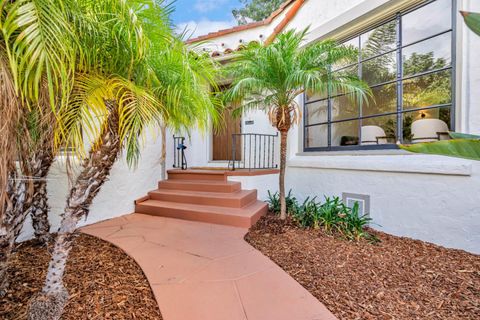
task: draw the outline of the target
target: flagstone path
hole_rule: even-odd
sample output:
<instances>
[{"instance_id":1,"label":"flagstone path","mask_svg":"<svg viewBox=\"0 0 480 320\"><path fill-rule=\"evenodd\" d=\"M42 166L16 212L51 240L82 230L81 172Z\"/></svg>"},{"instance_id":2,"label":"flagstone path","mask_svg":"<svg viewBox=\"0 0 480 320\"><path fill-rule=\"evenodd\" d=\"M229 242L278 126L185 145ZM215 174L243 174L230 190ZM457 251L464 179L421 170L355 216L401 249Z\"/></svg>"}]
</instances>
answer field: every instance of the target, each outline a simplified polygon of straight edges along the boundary
<instances>
[{"instance_id":1,"label":"flagstone path","mask_svg":"<svg viewBox=\"0 0 480 320\"><path fill-rule=\"evenodd\" d=\"M273 262L244 241L243 237L248 231L247 229L138 214L131 214L81 228L81 231L110 242L119 247L136 260L144 272L153 290L164 320L325 320L336 319L318 300Z\"/></svg>"}]
</instances>

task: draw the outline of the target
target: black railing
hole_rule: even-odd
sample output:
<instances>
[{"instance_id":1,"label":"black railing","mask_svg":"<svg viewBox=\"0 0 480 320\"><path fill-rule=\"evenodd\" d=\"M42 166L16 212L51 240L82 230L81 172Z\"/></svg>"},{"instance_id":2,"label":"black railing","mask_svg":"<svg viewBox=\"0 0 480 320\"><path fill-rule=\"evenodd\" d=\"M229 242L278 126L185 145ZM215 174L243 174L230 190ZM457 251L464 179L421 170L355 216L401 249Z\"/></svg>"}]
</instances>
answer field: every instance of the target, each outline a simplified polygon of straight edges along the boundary
<instances>
[{"instance_id":1,"label":"black railing","mask_svg":"<svg viewBox=\"0 0 480 320\"><path fill-rule=\"evenodd\" d=\"M174 142L174 162L173 167L176 168L181 168L182 170L186 170L187 168L187 162L185 154L185 148L186 150L185 141L185 137L176 137L175 135L173 136Z\"/></svg>"},{"instance_id":2,"label":"black railing","mask_svg":"<svg viewBox=\"0 0 480 320\"><path fill-rule=\"evenodd\" d=\"M274 135L270 134L243 133L241 134L232 134L232 154L231 159L229 162L229 166L230 170L243 169L253 170L258 169L273 169L278 167L275 156L276 140L278 136L278 133Z\"/></svg>"}]
</instances>

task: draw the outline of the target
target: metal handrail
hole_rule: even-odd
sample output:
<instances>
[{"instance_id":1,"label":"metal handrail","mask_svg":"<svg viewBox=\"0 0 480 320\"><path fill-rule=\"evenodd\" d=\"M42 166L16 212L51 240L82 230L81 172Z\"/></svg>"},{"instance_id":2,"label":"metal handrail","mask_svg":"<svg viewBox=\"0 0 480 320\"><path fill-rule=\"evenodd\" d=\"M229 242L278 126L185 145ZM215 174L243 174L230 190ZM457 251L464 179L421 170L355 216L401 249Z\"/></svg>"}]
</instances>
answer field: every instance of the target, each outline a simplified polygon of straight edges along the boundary
<instances>
[{"instance_id":1,"label":"metal handrail","mask_svg":"<svg viewBox=\"0 0 480 320\"><path fill-rule=\"evenodd\" d=\"M173 136L174 142L174 162L173 167L176 168L182 168L180 169L185 170L188 168L185 153L186 146L185 145L185 137L176 137L175 135Z\"/></svg>"},{"instance_id":2,"label":"metal handrail","mask_svg":"<svg viewBox=\"0 0 480 320\"><path fill-rule=\"evenodd\" d=\"M245 169L249 170L264 169L273 169L278 168L278 164L276 163L275 152L276 140L278 137L278 133L274 134L242 133L232 134L232 156L229 162L229 168L233 171L237 169ZM237 151L241 151L241 155L237 155Z\"/></svg>"}]
</instances>

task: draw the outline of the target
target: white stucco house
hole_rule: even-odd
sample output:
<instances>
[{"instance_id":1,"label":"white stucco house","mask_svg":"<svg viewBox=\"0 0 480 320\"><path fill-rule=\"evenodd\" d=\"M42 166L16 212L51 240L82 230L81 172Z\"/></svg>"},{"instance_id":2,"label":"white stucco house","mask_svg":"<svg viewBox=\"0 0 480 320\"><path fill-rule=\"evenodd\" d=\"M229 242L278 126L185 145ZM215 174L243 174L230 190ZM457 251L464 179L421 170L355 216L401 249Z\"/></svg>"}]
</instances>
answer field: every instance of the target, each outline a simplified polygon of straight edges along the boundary
<instances>
[{"instance_id":1,"label":"white stucco house","mask_svg":"<svg viewBox=\"0 0 480 320\"><path fill-rule=\"evenodd\" d=\"M220 62L228 63L238 49L252 41L262 42L284 30L310 28L307 44L329 38L356 46L359 50L358 62L343 68L358 75L372 87L375 102L364 106L355 105L343 96L299 96L297 102L303 109L303 120L290 132L287 166L287 186L298 198L334 196L360 200L375 223L374 228L396 235L410 237L480 254L480 163L448 157L409 154L397 148L396 142L412 143L444 139L447 131L480 134L480 39L464 25L459 10L480 12L480 0L291 0L286 2L266 20L208 34L188 41ZM232 167L232 157L236 158L235 166L249 168L273 168L277 162L278 140L266 114L259 111L246 114L239 120L227 118L227 129L222 133L193 131L189 136L171 132L168 137L168 166L173 167L175 144L173 136L185 136L185 156L189 167ZM160 176L160 139L151 136L146 145L138 169L130 170L122 160L113 168L111 177L95 200L86 224L132 212L133 201L155 186ZM57 221L64 204L68 181L61 158L50 172L49 190L53 221ZM260 198L265 198L268 190L276 191L278 175L230 177L243 182L245 187L258 189ZM30 230L26 224L24 236L28 237Z\"/></svg>"}]
</instances>

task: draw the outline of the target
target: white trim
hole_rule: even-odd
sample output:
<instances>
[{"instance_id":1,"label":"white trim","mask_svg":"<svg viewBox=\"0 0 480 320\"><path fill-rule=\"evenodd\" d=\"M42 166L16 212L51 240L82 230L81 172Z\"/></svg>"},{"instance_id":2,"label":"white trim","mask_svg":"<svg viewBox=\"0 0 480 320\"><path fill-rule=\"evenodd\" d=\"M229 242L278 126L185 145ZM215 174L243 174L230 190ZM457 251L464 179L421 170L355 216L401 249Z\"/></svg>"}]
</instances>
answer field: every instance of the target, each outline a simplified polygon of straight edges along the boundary
<instances>
[{"instance_id":1,"label":"white trim","mask_svg":"<svg viewBox=\"0 0 480 320\"><path fill-rule=\"evenodd\" d=\"M354 33L358 32L359 29L367 29L372 25L382 21L398 12L422 3L427 0L368 0L361 3L328 21L319 27L311 31L309 37L310 41L317 41L329 38L340 39L344 38Z\"/></svg>"},{"instance_id":2,"label":"white trim","mask_svg":"<svg viewBox=\"0 0 480 320\"><path fill-rule=\"evenodd\" d=\"M325 155L323 156L296 156L288 161L288 167L299 168L310 168L325 169L344 170L388 172L430 174L464 176L472 176L472 163L468 160L438 156L424 155L355 155L347 155L343 156L335 155Z\"/></svg>"}]
</instances>

